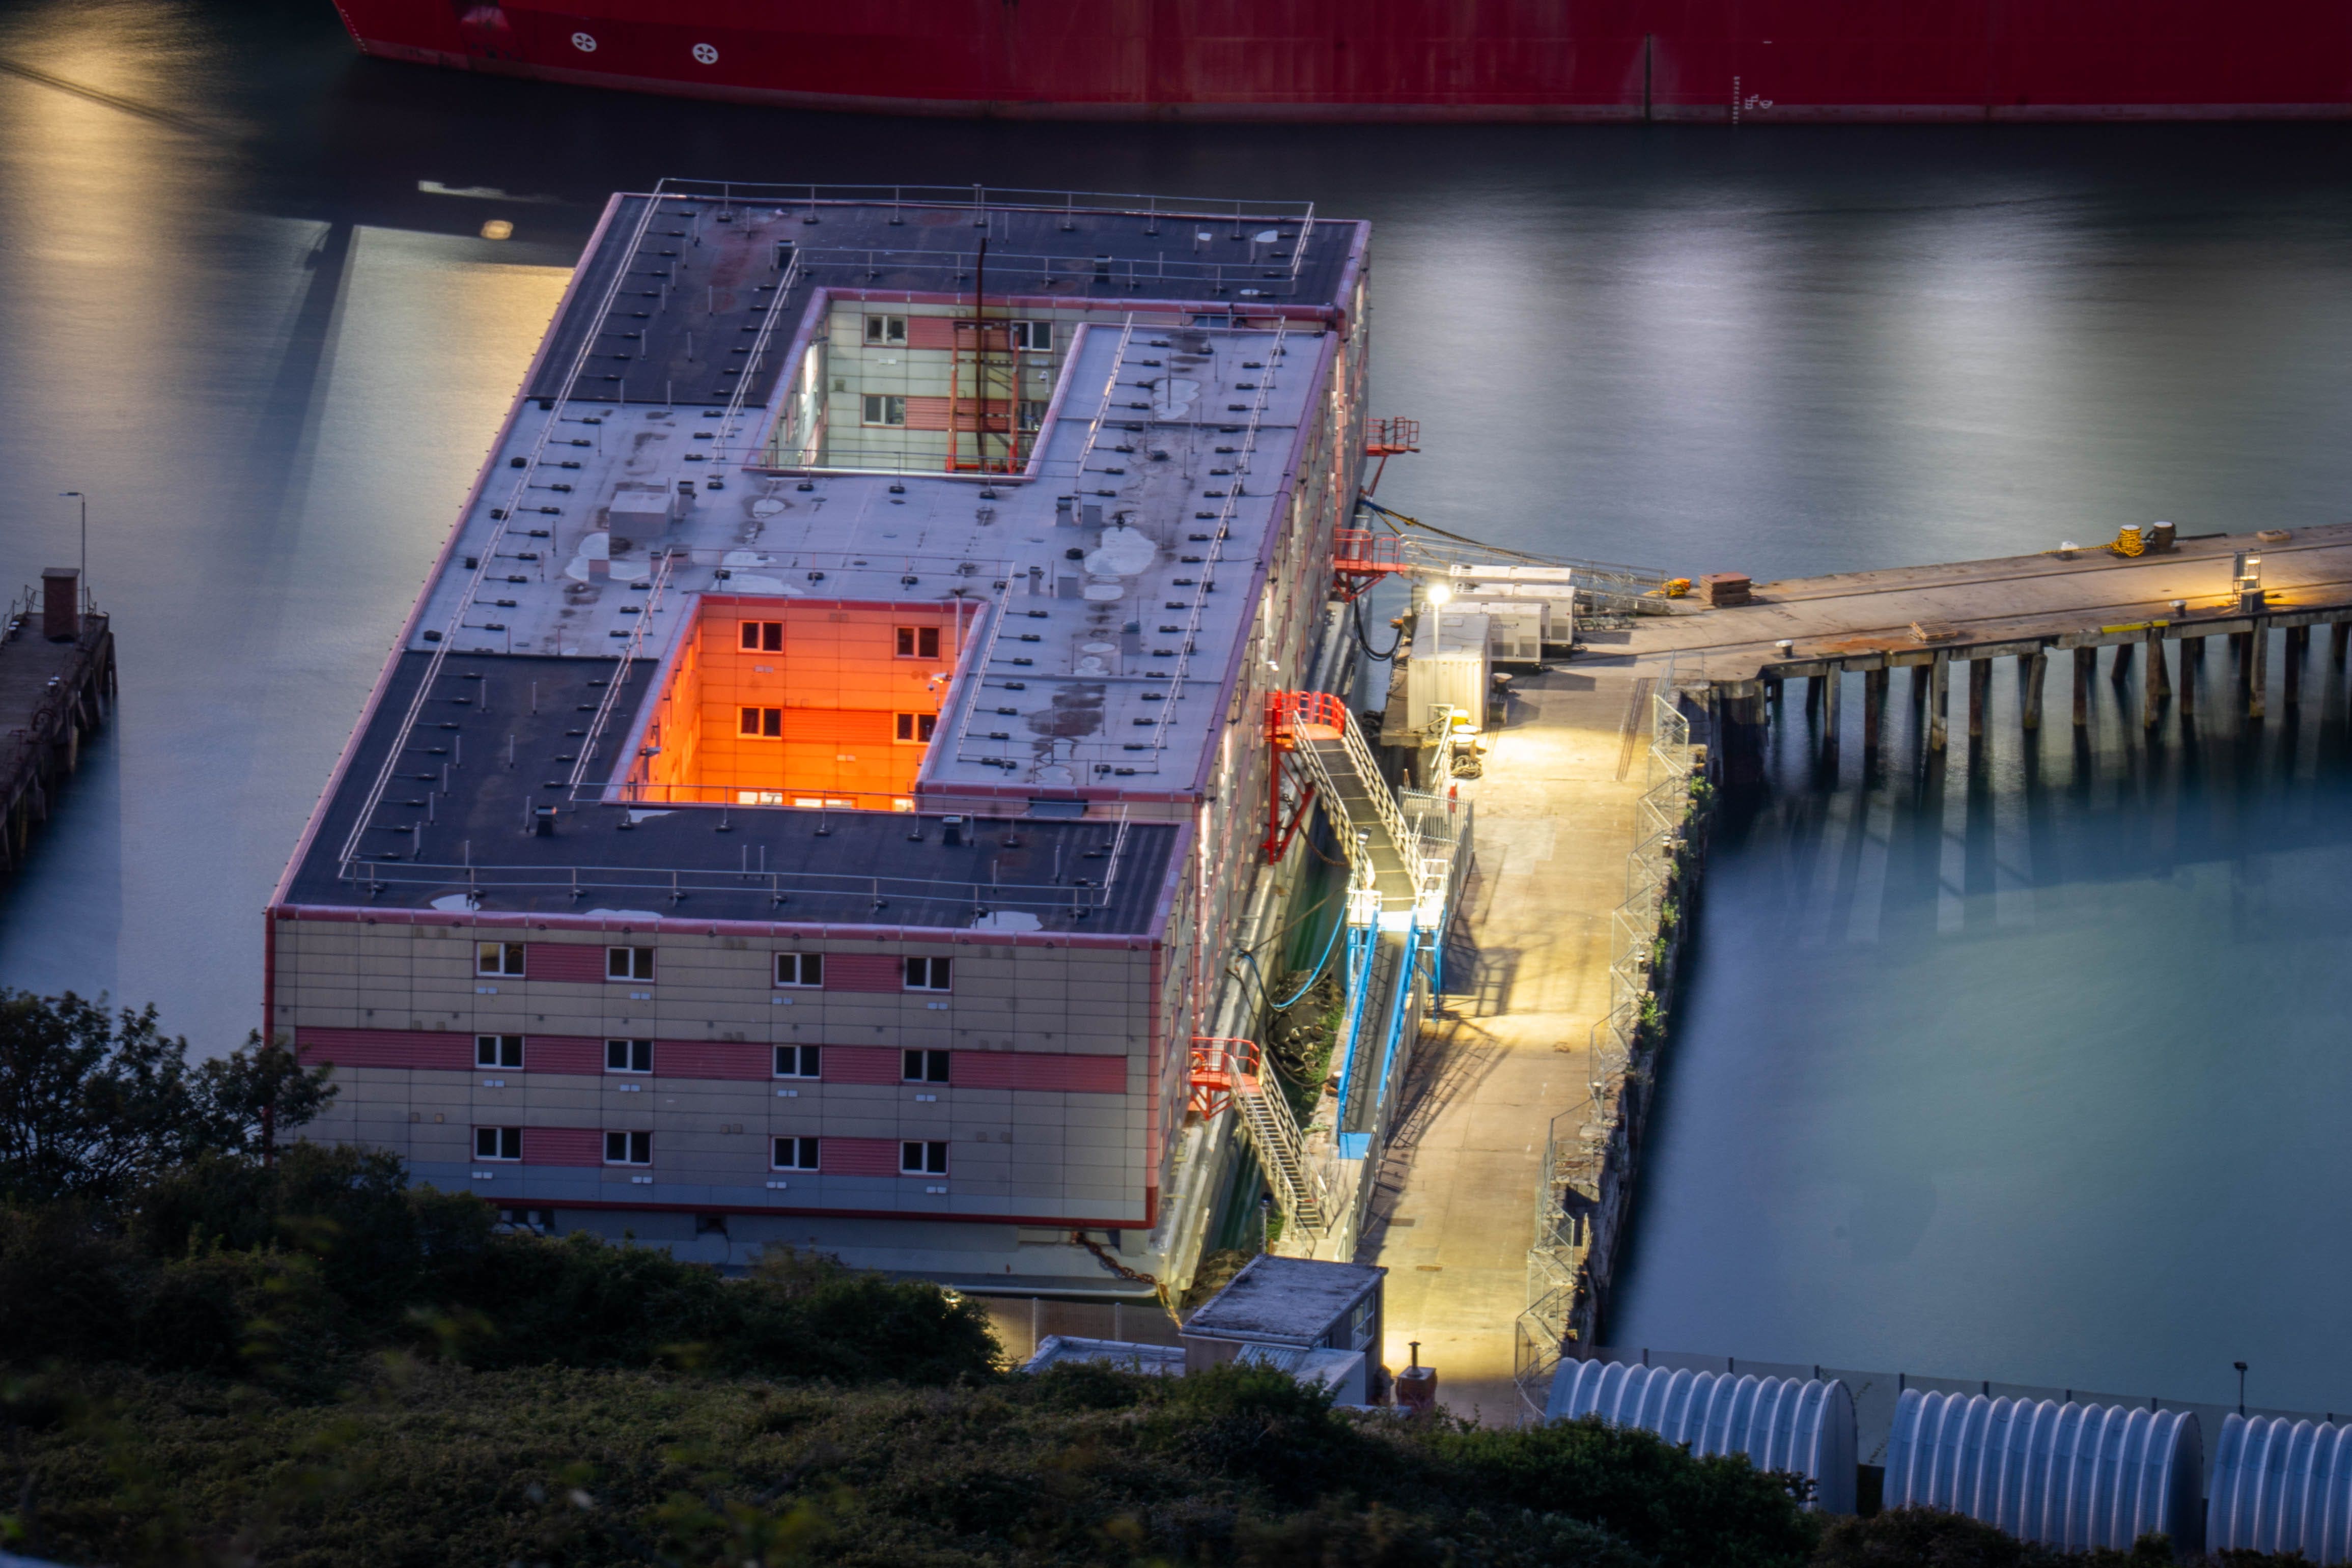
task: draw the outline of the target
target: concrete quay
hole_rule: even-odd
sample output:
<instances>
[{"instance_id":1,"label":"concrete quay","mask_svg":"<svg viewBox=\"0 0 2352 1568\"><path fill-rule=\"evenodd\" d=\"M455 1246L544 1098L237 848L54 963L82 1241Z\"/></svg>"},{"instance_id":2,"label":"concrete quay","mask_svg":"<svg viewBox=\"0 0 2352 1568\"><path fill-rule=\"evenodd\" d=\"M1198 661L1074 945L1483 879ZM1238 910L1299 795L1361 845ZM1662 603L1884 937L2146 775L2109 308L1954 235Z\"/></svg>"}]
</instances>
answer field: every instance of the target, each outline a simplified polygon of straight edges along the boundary
<instances>
[{"instance_id":1,"label":"concrete quay","mask_svg":"<svg viewBox=\"0 0 2352 1568\"><path fill-rule=\"evenodd\" d=\"M1636 842L1655 681L1611 642L1625 633L1596 633L1588 657L1513 682L1480 778L1457 786L1476 804L1474 862L1445 955L1445 1006L1423 1026L1357 1257L1389 1268L1385 1363L1402 1370L1418 1340L1422 1363L1439 1368L1439 1401L1454 1413L1507 1426L1518 1418L1514 1377L1516 1323L1525 1307L1549 1131L1555 1119L1591 1101L1596 1073L1591 1040L1612 1007L1612 919L1626 899L1628 856Z\"/></svg>"}]
</instances>

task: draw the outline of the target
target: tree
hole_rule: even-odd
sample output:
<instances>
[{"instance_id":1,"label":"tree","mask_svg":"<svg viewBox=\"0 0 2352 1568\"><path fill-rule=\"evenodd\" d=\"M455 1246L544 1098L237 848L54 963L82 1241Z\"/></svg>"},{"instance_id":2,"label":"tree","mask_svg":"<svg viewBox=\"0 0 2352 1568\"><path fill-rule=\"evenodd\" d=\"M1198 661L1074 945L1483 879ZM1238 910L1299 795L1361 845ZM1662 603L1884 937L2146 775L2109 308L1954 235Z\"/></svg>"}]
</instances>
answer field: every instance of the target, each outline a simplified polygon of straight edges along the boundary
<instances>
[{"instance_id":1,"label":"tree","mask_svg":"<svg viewBox=\"0 0 2352 1568\"><path fill-rule=\"evenodd\" d=\"M153 1006L110 1015L103 1005L67 993L52 998L0 987L0 1199L25 1204L76 1199L114 1204L157 1175L205 1153L263 1154L275 1140L315 1117L334 1093L324 1068L305 1072L283 1047L253 1037L229 1057L189 1068L186 1039L161 1033Z\"/></svg>"}]
</instances>

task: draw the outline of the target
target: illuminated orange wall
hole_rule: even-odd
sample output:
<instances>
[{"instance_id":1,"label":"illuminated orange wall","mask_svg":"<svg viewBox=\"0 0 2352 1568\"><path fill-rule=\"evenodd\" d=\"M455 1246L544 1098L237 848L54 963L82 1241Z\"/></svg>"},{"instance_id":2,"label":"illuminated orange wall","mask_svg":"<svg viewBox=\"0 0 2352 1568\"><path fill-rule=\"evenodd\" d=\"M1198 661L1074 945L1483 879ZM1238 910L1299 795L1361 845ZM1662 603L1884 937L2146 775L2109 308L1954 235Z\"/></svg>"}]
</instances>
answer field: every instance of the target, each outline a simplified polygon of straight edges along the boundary
<instances>
[{"instance_id":1,"label":"illuminated orange wall","mask_svg":"<svg viewBox=\"0 0 2352 1568\"><path fill-rule=\"evenodd\" d=\"M664 786L686 785L668 799L732 804L740 791L780 791L789 805L797 797L849 798L861 806L887 810L892 799L910 797L927 747L895 740L896 714L936 715L946 690L956 656L956 617L946 610L854 605L835 602L704 597L654 714L647 742L662 749L645 769L648 797L662 798ZM900 626L938 628L941 649L935 659L896 656L896 630ZM743 621L782 623L782 651L744 649L739 627ZM781 710L781 738L740 734L740 711L747 708Z\"/></svg>"}]
</instances>

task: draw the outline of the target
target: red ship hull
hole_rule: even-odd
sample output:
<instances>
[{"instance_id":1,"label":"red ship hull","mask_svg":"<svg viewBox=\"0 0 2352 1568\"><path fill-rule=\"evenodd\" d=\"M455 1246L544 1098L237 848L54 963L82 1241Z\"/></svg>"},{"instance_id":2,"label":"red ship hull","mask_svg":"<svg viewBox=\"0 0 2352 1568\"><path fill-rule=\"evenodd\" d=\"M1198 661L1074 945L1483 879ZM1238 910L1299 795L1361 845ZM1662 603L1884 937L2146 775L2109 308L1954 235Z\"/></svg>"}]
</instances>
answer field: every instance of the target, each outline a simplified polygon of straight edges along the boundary
<instances>
[{"instance_id":1,"label":"red ship hull","mask_svg":"<svg viewBox=\"0 0 2352 1568\"><path fill-rule=\"evenodd\" d=\"M1115 119L1542 121L1899 121L2345 118L2352 115L2352 6L2336 0L864 0L820 6L799 0L712 0L688 21L674 0L573 0L570 9L459 0L337 0L362 50L383 58L587 85L799 107L941 115Z\"/></svg>"}]
</instances>

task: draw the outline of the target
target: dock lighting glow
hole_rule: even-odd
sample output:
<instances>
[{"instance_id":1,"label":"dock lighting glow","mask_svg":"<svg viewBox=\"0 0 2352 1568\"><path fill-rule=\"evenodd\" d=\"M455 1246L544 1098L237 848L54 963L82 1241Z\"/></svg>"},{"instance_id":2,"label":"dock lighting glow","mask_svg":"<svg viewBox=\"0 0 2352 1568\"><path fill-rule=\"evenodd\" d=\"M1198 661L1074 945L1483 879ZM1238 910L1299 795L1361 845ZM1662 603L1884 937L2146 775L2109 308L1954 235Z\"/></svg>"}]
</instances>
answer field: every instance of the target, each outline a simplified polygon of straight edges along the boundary
<instances>
[{"instance_id":1,"label":"dock lighting glow","mask_svg":"<svg viewBox=\"0 0 2352 1568\"><path fill-rule=\"evenodd\" d=\"M2242 609L2260 609L2264 602L2262 584L2262 557L2259 552L2236 552L2233 558L2232 590Z\"/></svg>"},{"instance_id":2,"label":"dock lighting glow","mask_svg":"<svg viewBox=\"0 0 2352 1568\"><path fill-rule=\"evenodd\" d=\"M1450 587L1443 584L1432 585L1427 594L1427 602L1433 607L1441 607L1451 601L1453 593Z\"/></svg>"},{"instance_id":3,"label":"dock lighting glow","mask_svg":"<svg viewBox=\"0 0 2352 1568\"><path fill-rule=\"evenodd\" d=\"M502 241L511 238L513 227L511 221L501 219L489 219L483 224L480 230L480 237L488 240Z\"/></svg>"}]
</instances>

